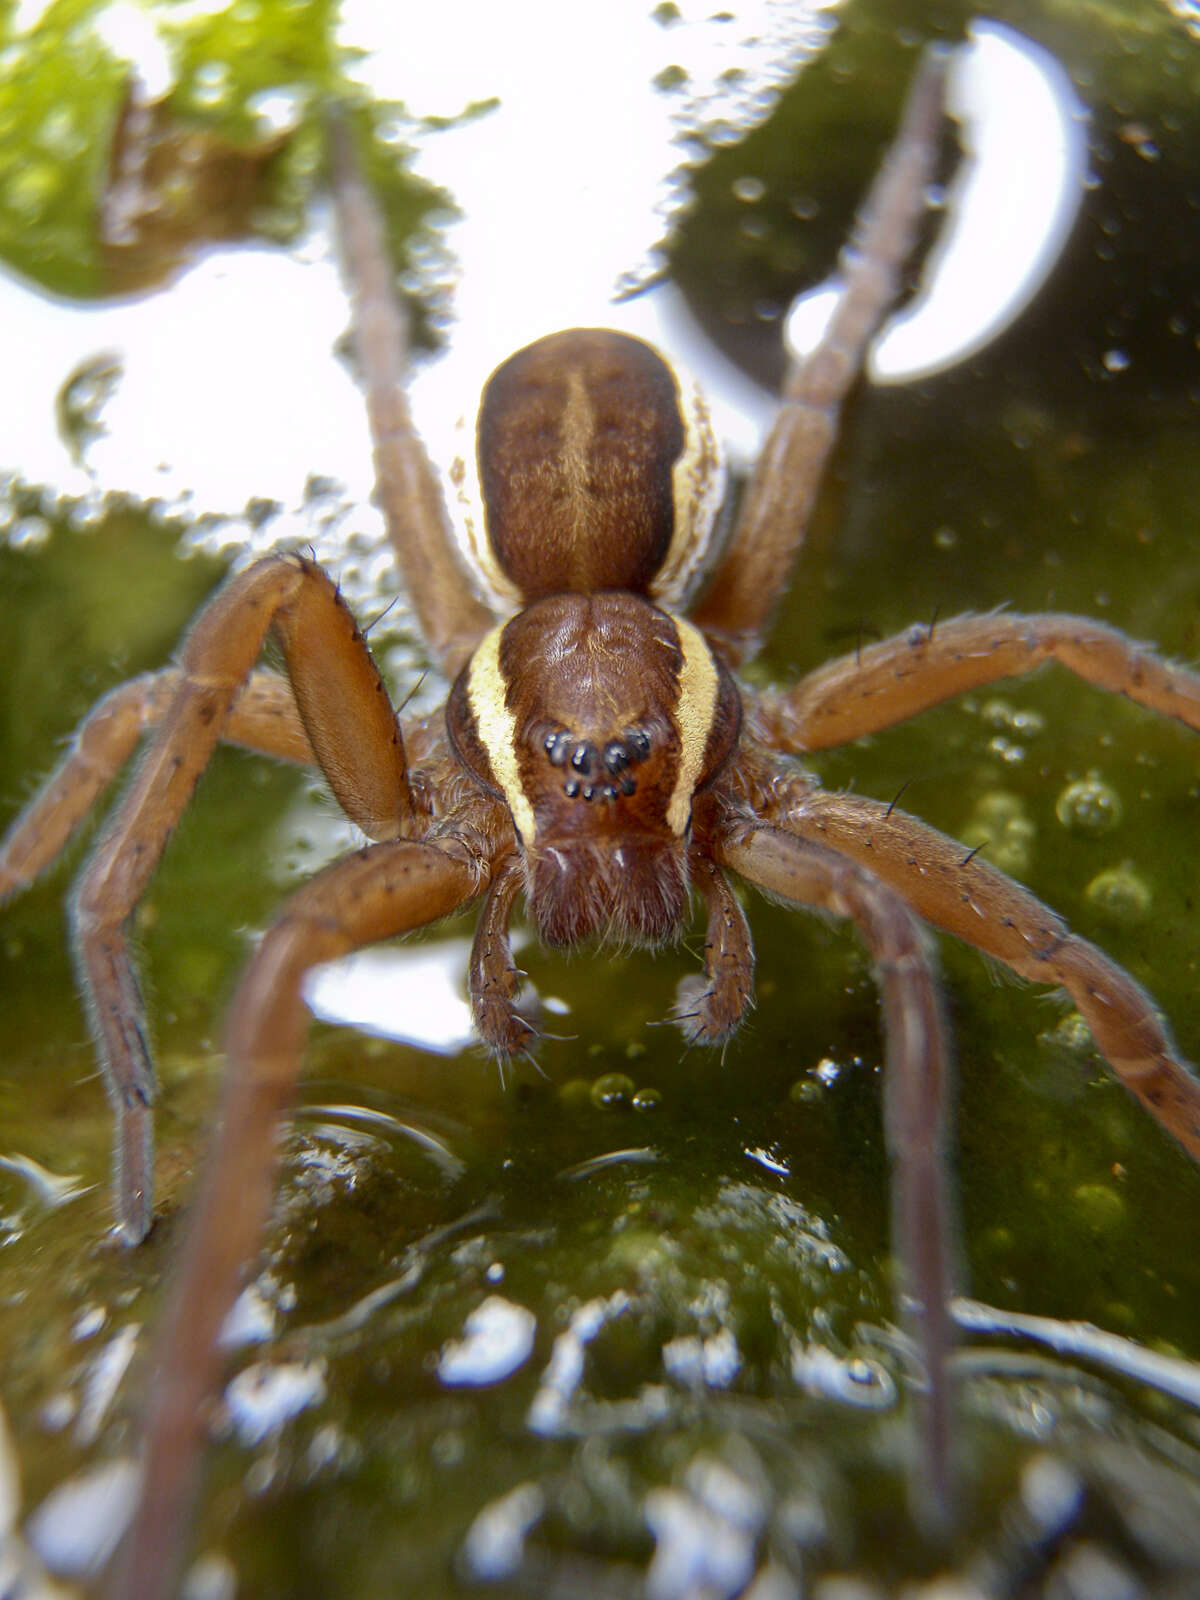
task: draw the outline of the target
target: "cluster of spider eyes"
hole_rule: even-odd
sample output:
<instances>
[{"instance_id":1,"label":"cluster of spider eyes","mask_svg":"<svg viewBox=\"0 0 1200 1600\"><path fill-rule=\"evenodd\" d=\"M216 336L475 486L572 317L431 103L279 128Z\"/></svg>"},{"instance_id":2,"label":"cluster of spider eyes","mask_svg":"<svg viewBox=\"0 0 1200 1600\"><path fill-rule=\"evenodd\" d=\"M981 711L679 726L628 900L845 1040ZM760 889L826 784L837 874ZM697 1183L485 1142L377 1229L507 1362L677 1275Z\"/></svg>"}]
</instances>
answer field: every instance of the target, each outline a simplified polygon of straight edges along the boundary
<instances>
[{"instance_id":1,"label":"cluster of spider eyes","mask_svg":"<svg viewBox=\"0 0 1200 1600\"><path fill-rule=\"evenodd\" d=\"M551 731L544 739L544 748L551 765L568 768L570 773L564 784L564 793L569 800L580 796L584 801L616 799L618 795L629 796L636 792L636 781L628 769L647 759L651 749L651 737L641 728L632 728L600 748L590 740L578 739L566 730Z\"/></svg>"}]
</instances>

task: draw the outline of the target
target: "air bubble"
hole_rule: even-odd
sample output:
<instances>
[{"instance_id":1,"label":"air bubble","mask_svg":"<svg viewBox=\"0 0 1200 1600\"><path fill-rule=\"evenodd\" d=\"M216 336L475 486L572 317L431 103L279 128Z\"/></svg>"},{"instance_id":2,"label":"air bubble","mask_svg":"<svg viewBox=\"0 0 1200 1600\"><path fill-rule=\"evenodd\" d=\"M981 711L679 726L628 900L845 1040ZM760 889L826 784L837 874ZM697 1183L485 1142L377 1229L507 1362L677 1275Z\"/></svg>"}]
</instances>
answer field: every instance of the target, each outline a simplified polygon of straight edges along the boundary
<instances>
[{"instance_id":1,"label":"air bubble","mask_svg":"<svg viewBox=\"0 0 1200 1600\"><path fill-rule=\"evenodd\" d=\"M1033 847L1036 837L1036 826L1027 815L1022 798L1012 792L996 789L981 796L970 818L960 834L963 843L970 849L981 849L991 863L1006 872L1020 876L1027 874L1031 864Z\"/></svg>"},{"instance_id":2,"label":"air bubble","mask_svg":"<svg viewBox=\"0 0 1200 1600\"><path fill-rule=\"evenodd\" d=\"M1077 1186L1072 1198L1083 1220L1099 1232L1107 1232L1124 1222L1126 1218L1126 1205L1123 1197L1107 1184L1091 1183Z\"/></svg>"},{"instance_id":3,"label":"air bubble","mask_svg":"<svg viewBox=\"0 0 1200 1600\"><path fill-rule=\"evenodd\" d=\"M1038 1044L1066 1061L1077 1063L1088 1060L1094 1055L1094 1042L1086 1022L1079 1012L1072 1010L1057 1021L1053 1027L1038 1035Z\"/></svg>"},{"instance_id":4,"label":"air bubble","mask_svg":"<svg viewBox=\"0 0 1200 1600\"><path fill-rule=\"evenodd\" d=\"M193 96L197 105L210 109L219 106L229 93L229 75L227 67L223 63L209 62L200 66L196 72L193 83Z\"/></svg>"},{"instance_id":5,"label":"air bubble","mask_svg":"<svg viewBox=\"0 0 1200 1600\"><path fill-rule=\"evenodd\" d=\"M1153 900L1151 889L1128 860L1115 867L1103 870L1094 877L1085 889L1085 899L1092 908L1114 923L1133 924L1144 920L1150 912Z\"/></svg>"},{"instance_id":6,"label":"air bubble","mask_svg":"<svg viewBox=\"0 0 1200 1600\"><path fill-rule=\"evenodd\" d=\"M1123 813L1122 803L1115 789L1103 780L1097 772L1092 771L1084 778L1070 783L1057 798L1055 810L1059 821L1071 831L1091 835L1098 835L1110 831L1120 823Z\"/></svg>"},{"instance_id":7,"label":"air bubble","mask_svg":"<svg viewBox=\"0 0 1200 1600\"><path fill-rule=\"evenodd\" d=\"M627 1074L617 1072L601 1075L592 1083L590 1093L592 1104L599 1109L622 1109L631 1104L635 1094L635 1083Z\"/></svg>"}]
</instances>

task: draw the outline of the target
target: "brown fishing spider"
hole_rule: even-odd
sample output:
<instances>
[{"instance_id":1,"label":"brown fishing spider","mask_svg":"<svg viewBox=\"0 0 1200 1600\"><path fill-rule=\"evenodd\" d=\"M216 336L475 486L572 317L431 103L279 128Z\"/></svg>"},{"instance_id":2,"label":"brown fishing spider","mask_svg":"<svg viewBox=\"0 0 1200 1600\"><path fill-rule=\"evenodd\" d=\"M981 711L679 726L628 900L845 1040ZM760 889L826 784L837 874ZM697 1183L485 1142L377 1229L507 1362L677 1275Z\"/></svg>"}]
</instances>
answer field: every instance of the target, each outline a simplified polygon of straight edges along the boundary
<instances>
[{"instance_id":1,"label":"brown fishing spider","mask_svg":"<svg viewBox=\"0 0 1200 1600\"><path fill-rule=\"evenodd\" d=\"M679 939L694 891L708 910L703 976L686 984L675 1015L688 1040L717 1044L739 1027L752 993L752 939L728 872L780 899L852 919L874 960L886 1031L885 1121L894 1175L894 1223L928 1378L922 1453L935 1501L947 1499L948 1228L942 1150L947 1051L940 995L922 923L954 933L1023 977L1066 989L1115 1073L1192 1156L1200 1158L1200 1090L1144 991L1015 882L890 804L820 789L792 758L883 729L965 690L1056 660L1083 678L1200 729L1200 678L1097 623L1064 614L967 616L911 631L832 662L791 688L753 692L736 675L758 646L791 571L843 399L895 291L919 223L942 117L942 67L928 60L843 261L845 290L820 348L788 377L781 408L724 549L713 548L721 470L706 413L651 347L597 328L554 334L513 355L490 379L481 402L476 457L487 523L470 525L472 582L404 398L406 339L377 220L340 124L333 125L334 187L387 526L429 648L454 686L439 715L401 723L359 630L331 581L302 554L272 555L229 580L198 616L173 668L119 687L87 718L63 764L9 832L0 857L0 893L11 894L48 866L147 728L154 730L147 756L82 876L71 908L76 955L116 1118L116 1214L126 1239L141 1240L153 1220L151 1130L154 1078L125 928L196 782L220 739L321 769L347 814L373 842L323 871L291 899L254 954L232 1005L222 1114L164 1331L148 1403L143 1486L116 1593L142 1600L163 1592L176 1557L205 1409L219 1372L218 1332L255 1250L273 1194L277 1125L292 1096L308 1022L301 985L315 964L417 928L481 899L468 980L479 1037L500 1058L530 1047L507 930L518 897L545 942L564 947L597 936L646 945ZM255 667L268 634L283 648L286 677Z\"/></svg>"}]
</instances>

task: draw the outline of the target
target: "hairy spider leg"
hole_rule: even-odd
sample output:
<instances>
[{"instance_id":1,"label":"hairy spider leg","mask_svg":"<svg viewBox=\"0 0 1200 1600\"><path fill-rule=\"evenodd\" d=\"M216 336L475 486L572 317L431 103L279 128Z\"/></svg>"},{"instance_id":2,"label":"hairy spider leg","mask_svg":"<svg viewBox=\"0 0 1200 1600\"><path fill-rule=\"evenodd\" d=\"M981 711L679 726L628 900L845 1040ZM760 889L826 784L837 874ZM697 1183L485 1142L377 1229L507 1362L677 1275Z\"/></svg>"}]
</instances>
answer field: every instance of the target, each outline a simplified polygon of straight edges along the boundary
<instances>
[{"instance_id":1,"label":"hairy spider leg","mask_svg":"<svg viewBox=\"0 0 1200 1600\"><path fill-rule=\"evenodd\" d=\"M103 793L131 757L144 735L161 725L179 689L180 670L169 668L139 676L113 688L95 705L73 734L65 755L13 823L0 844L0 903L25 889L54 863ZM287 680L262 668L251 675L233 703L221 732L221 740L291 764L314 765L316 761Z\"/></svg>"},{"instance_id":2,"label":"hairy spider leg","mask_svg":"<svg viewBox=\"0 0 1200 1600\"><path fill-rule=\"evenodd\" d=\"M912 253L926 205L926 191L933 174L944 111L945 56L928 49L906 103L900 129L858 215L851 240L839 259L845 286L819 346L789 372L780 408L745 494L733 536L692 616L733 664L749 659L759 648L779 597L785 590L806 529L826 459L837 436L841 406L860 373L866 349L897 295L901 272Z\"/></svg>"},{"instance_id":3,"label":"hairy spider leg","mask_svg":"<svg viewBox=\"0 0 1200 1600\"><path fill-rule=\"evenodd\" d=\"M1114 628L1082 617L1055 613L1027 614L962 615L930 627L919 627L823 665L789 689L765 691L755 712L755 735L774 748L797 754L844 743L901 722L966 690L1032 671L1053 660L1087 681L1200 731L1200 674L1163 659L1151 647L1130 640Z\"/></svg>"},{"instance_id":4,"label":"hairy spider leg","mask_svg":"<svg viewBox=\"0 0 1200 1600\"><path fill-rule=\"evenodd\" d=\"M219 1334L265 1226L278 1168L278 1126L293 1094L310 1017L302 998L303 979L314 966L366 944L411 931L450 914L479 894L488 881L488 861L461 839L448 837L432 842L404 840L375 844L331 865L295 894L264 938L237 989L227 1029L228 1064L219 1119L165 1316L156 1335L151 1379L146 1399L140 1494L135 1515L109 1574L107 1592L116 1600L156 1600L168 1592L181 1556L207 1414L223 1360Z\"/></svg>"},{"instance_id":5,"label":"hairy spider leg","mask_svg":"<svg viewBox=\"0 0 1200 1600\"><path fill-rule=\"evenodd\" d=\"M954 1231L946 1175L946 1130L950 1059L934 960L926 933L905 900L867 864L783 828L748 822L725 831L713 846L717 860L770 895L790 903L815 907L853 921L871 952L881 998L885 1047L884 1117L892 1183L893 1245L905 1276L928 1383L922 1436L924 1497L916 1509L930 1523L948 1522L953 1502L950 1472L951 1400L947 1358L954 1338L947 1304L952 1290L951 1243Z\"/></svg>"},{"instance_id":6,"label":"hairy spider leg","mask_svg":"<svg viewBox=\"0 0 1200 1600\"><path fill-rule=\"evenodd\" d=\"M498 1058L529 1052L537 1037L537 1030L515 1005L523 975L516 967L507 933L516 898L526 884L523 858L514 852L496 869L479 914L468 963L468 989L474 1022L483 1045Z\"/></svg>"},{"instance_id":7,"label":"hairy spider leg","mask_svg":"<svg viewBox=\"0 0 1200 1600\"><path fill-rule=\"evenodd\" d=\"M269 630L282 645L298 712L308 743L348 815L372 838L395 837L412 813L402 737L383 684L357 628L331 581L311 562L296 556L268 557L226 583L200 613L183 646L169 706L129 789L80 877L72 902L72 933L79 977L114 1113L114 1183L117 1226L130 1243L144 1238L153 1216L152 1110L155 1078L143 1007L127 935L127 923L201 774L224 731ZM114 741L118 751L128 740L136 720L118 716ZM285 743L295 754L301 751L291 714L284 711ZM12 830L16 840L28 837L28 816ZM137 712L137 693L117 705ZM275 709L287 702L273 690Z\"/></svg>"},{"instance_id":8,"label":"hairy spider leg","mask_svg":"<svg viewBox=\"0 0 1200 1600\"><path fill-rule=\"evenodd\" d=\"M703 974L681 979L672 1015L689 1043L712 1045L723 1043L737 1030L752 1000L754 963L752 936L743 909L721 870L701 851L693 851L690 864L692 885L701 895L708 909Z\"/></svg>"},{"instance_id":9,"label":"hairy spider leg","mask_svg":"<svg viewBox=\"0 0 1200 1600\"><path fill-rule=\"evenodd\" d=\"M418 618L424 638L449 678L455 677L495 619L476 596L456 551L447 518L442 488L414 426L404 386L408 368L408 318L394 291L394 268L388 256L379 215L357 165L348 131L340 114L332 113L328 120L337 226L352 304L354 344L374 440L376 492L409 597Z\"/></svg>"}]
</instances>

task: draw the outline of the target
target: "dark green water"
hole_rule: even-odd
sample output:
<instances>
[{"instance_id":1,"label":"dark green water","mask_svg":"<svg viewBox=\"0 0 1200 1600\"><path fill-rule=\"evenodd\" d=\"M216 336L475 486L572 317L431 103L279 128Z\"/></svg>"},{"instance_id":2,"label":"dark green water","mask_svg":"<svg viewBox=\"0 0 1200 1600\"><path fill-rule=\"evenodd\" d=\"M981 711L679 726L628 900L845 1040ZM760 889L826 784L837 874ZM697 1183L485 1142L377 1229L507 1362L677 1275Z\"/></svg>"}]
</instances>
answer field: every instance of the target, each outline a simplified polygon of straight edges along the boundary
<instances>
[{"instance_id":1,"label":"dark green water","mask_svg":"<svg viewBox=\"0 0 1200 1600\"><path fill-rule=\"evenodd\" d=\"M462 1593L466 1534L482 1510L522 1487L538 1514L512 1594L642 1594L656 1519L700 1499L719 1471L740 1485L754 1564L790 1585L848 1572L886 1592L949 1569L989 1593L1055 1594L1090 1554L1129 1579L1128 1594L1184 1594L1200 1569L1200 1422L1183 1404L1016 1345L972 1348L961 1403L962 1532L945 1548L916 1533L906 1506L907 1409L809 1393L792 1370L798 1348L875 1361L904 1389L889 1265L876 1006L868 961L843 931L754 902L759 1005L724 1057L685 1051L661 1020L697 953L564 961L532 949L522 956L538 989L565 1004L539 1062L503 1089L475 1051L447 1058L318 1026L259 1289L276 1310L276 1336L247 1359L320 1375L323 1397L265 1442L216 1445L195 1549L229 1558L248 1597ZM1035 5L996 8L1059 52L1092 108L1093 190L1057 274L1015 330L947 378L860 398L763 673L784 680L867 637L966 609L1076 610L1118 625L1183 660L1200 656L1200 41L1145 1L1100 12ZM279 818L305 798L297 776L221 753L139 914L162 1077L159 1178L164 1221L138 1253L107 1245L107 1110L74 994L61 917L68 869L4 910L0 930L0 1149L78 1178L82 1193L52 1208L25 1177L0 1169L0 1384L30 1505L85 1466L130 1448L144 1345L95 1431L84 1424L98 1356L129 1324L152 1325L219 1079L219 1018L247 948L299 868L279 843ZM1056 997L1018 986L949 943L941 951L958 1047L957 1173L964 1281L978 1300L1099 1327L1200 1361L1200 1175L1109 1076ZM1012 869L1154 992L1190 1057L1200 1055L1195 897L1200 741L1178 728L1051 672L985 692L820 762L824 780L902 803ZM10 811L100 691L161 661L221 569L175 555L175 531L133 508L81 533L61 524L38 549L0 548L0 796ZM822 275L895 118L914 38L956 36L959 7L850 5L841 34L771 126L711 177L716 198L739 173L774 175L796 153L795 194L820 195L817 225L775 244L788 200L768 184L766 228L732 251L727 218L701 209L678 249L679 272L695 297L730 318L774 290L777 255ZM438 1379L438 1357L492 1293L534 1314L533 1353L513 1376L486 1389L452 1388ZM1083 1510L1060 1544L1036 1556L1020 1487L1043 1454L1065 1463L1085 1487ZM598 1102L578 1087L617 1071L660 1096L652 1110ZM1089 830L1063 796L1092 776L1119 805ZM574 1328L583 1370L556 1407L552 1351ZM707 1384L680 1375L702 1340L713 1364ZM434 1161L404 1128L428 1131L456 1160ZM318 1106L373 1110L368 1122Z\"/></svg>"}]
</instances>

